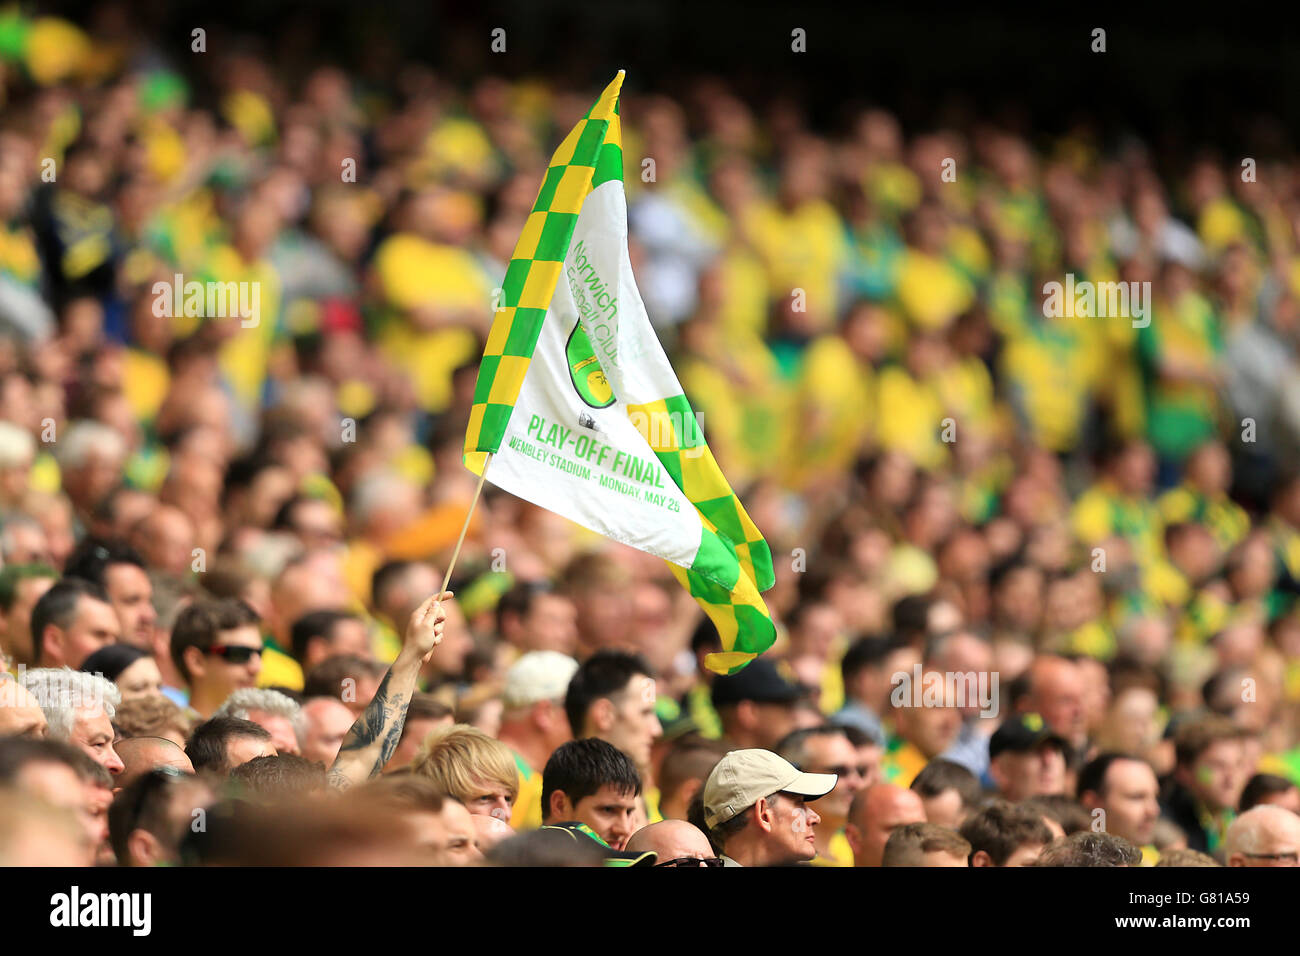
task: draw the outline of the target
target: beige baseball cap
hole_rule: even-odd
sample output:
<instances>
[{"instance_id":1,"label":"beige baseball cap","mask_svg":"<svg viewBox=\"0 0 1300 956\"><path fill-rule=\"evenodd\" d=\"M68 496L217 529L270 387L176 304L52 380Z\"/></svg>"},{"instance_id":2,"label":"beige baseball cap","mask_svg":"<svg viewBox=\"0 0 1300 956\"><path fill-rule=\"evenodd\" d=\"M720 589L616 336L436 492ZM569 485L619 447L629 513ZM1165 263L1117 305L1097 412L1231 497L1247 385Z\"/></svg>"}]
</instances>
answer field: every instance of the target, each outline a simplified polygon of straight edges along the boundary
<instances>
[{"instance_id":1,"label":"beige baseball cap","mask_svg":"<svg viewBox=\"0 0 1300 956\"><path fill-rule=\"evenodd\" d=\"M838 782L835 774L804 773L776 754L764 749L748 749L728 752L712 770L704 786L703 799L706 823L711 827L730 820L760 800L782 791L816 799L832 791Z\"/></svg>"}]
</instances>

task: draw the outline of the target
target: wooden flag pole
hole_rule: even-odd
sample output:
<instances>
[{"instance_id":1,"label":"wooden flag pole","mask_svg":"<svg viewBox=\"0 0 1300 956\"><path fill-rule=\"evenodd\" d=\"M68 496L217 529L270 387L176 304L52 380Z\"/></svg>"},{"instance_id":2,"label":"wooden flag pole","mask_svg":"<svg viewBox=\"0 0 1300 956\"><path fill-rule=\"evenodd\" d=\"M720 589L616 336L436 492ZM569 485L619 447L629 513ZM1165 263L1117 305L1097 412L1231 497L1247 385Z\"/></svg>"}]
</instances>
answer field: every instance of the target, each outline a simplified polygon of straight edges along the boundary
<instances>
[{"instance_id":1,"label":"wooden flag pole","mask_svg":"<svg viewBox=\"0 0 1300 956\"><path fill-rule=\"evenodd\" d=\"M495 453L488 453L468 512L458 540L448 565L439 593L440 595L445 593L465 538L485 480L487 470ZM440 600L437 605L441 604Z\"/></svg>"}]
</instances>

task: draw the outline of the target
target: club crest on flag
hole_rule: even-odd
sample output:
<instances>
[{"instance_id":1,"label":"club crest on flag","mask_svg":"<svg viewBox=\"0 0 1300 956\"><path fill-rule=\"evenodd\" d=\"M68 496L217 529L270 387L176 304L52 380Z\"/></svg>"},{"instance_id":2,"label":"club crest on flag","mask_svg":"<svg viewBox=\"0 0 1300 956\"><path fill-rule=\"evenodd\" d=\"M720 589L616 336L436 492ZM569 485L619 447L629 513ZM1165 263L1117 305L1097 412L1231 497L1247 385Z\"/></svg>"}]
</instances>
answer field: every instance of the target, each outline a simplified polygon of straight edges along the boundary
<instances>
[{"instance_id":1,"label":"club crest on flag","mask_svg":"<svg viewBox=\"0 0 1300 956\"><path fill-rule=\"evenodd\" d=\"M594 408L602 408L611 405L615 400L607 379L581 321L577 321L565 347L573 386L586 404Z\"/></svg>"}]
</instances>

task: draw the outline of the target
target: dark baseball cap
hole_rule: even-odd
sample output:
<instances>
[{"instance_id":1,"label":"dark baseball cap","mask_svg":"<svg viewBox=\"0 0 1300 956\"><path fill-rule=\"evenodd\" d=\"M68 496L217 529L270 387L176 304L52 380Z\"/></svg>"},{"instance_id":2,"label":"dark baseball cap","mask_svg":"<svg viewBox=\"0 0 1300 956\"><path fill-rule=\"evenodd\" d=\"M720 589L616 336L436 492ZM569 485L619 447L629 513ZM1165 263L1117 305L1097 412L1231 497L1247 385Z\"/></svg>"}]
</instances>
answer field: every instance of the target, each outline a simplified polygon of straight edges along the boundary
<instances>
[{"instance_id":1,"label":"dark baseball cap","mask_svg":"<svg viewBox=\"0 0 1300 956\"><path fill-rule=\"evenodd\" d=\"M780 703L791 704L807 696L807 689L785 677L774 662L759 657L735 674L719 676L713 680L711 697L714 706L750 701L761 703Z\"/></svg>"},{"instance_id":2,"label":"dark baseball cap","mask_svg":"<svg viewBox=\"0 0 1300 956\"><path fill-rule=\"evenodd\" d=\"M993 734L989 743L989 754L991 759L1006 751L1017 752L1026 752L1037 749L1041 745L1048 742L1056 744L1067 755L1070 750L1070 744L1066 738L1050 729L1038 713L1022 713L1008 718Z\"/></svg>"}]
</instances>

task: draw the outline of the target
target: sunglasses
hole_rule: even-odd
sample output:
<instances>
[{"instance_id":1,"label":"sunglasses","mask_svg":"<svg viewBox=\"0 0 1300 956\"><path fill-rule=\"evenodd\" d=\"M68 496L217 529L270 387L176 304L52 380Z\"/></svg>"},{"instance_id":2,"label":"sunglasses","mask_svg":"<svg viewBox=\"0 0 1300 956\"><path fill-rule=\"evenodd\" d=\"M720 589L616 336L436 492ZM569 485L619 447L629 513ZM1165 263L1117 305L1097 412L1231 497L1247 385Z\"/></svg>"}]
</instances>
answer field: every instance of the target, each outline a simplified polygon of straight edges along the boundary
<instances>
[{"instance_id":1,"label":"sunglasses","mask_svg":"<svg viewBox=\"0 0 1300 956\"><path fill-rule=\"evenodd\" d=\"M214 656L220 657L228 663L237 665L249 662L255 655L261 657L262 647L233 646L229 645L213 645L207 649L207 653Z\"/></svg>"},{"instance_id":2,"label":"sunglasses","mask_svg":"<svg viewBox=\"0 0 1300 956\"><path fill-rule=\"evenodd\" d=\"M655 867L707 867L711 868L724 866L723 860L717 857L707 858L682 857L655 864Z\"/></svg>"}]
</instances>

